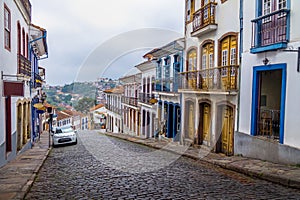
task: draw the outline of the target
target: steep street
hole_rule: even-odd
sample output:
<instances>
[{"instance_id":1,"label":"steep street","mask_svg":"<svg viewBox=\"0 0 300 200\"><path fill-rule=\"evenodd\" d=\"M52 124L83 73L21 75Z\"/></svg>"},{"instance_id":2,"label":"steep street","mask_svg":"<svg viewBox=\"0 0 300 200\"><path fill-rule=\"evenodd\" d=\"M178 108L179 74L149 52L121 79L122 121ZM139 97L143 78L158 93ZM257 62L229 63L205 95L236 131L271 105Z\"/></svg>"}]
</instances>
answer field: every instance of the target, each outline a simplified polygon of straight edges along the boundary
<instances>
[{"instance_id":1,"label":"steep street","mask_svg":"<svg viewBox=\"0 0 300 200\"><path fill-rule=\"evenodd\" d=\"M252 178L205 163L187 158L163 151L155 150L154 149L125 141L101 135L95 131L81 131L79 134L79 141L77 145L54 148L47 159L29 193L27 194L26 199L284 199L297 199L300 195L300 191L295 189L288 188L262 180Z\"/></svg>"}]
</instances>

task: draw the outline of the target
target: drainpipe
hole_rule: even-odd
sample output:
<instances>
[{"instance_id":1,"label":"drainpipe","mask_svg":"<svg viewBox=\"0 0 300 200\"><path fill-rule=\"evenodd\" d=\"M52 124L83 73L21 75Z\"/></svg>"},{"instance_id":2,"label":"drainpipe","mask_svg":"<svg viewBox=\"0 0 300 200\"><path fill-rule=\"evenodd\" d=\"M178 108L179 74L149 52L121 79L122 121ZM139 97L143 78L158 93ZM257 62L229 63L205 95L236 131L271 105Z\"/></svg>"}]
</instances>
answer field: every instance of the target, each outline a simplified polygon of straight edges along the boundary
<instances>
[{"instance_id":1,"label":"drainpipe","mask_svg":"<svg viewBox=\"0 0 300 200\"><path fill-rule=\"evenodd\" d=\"M240 32L240 50L239 54L240 60L240 66L238 72L239 70L239 76L238 93L238 102L237 111L237 132L239 132L240 128L240 98L241 74L241 66L243 63L242 59L243 47L243 8L244 0L240 0Z\"/></svg>"}]
</instances>

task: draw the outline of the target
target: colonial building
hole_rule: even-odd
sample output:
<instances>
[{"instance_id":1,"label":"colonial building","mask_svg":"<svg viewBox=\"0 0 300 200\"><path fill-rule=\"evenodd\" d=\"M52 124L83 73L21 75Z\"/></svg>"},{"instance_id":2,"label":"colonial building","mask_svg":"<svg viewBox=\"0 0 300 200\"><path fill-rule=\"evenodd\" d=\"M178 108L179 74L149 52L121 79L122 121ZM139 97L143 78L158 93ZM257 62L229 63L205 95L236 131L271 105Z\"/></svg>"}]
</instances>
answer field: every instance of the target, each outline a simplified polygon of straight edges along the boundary
<instances>
[{"instance_id":1,"label":"colonial building","mask_svg":"<svg viewBox=\"0 0 300 200\"><path fill-rule=\"evenodd\" d=\"M32 109L33 102L32 98L37 94L40 102L42 93L38 93L37 84L41 79L39 76L38 60L47 55L46 30L39 28L31 23L31 5L29 0L0 0L0 8L3 14L3 18L0 22L1 27L3 27L3 34L1 34L0 45L1 72L0 91L1 96L0 99L0 166L4 165L7 161L11 160L19 153L31 147L38 135L36 119L35 113L35 109ZM38 34L43 35L40 38ZM33 31L37 29L37 33Z\"/></svg>"},{"instance_id":2,"label":"colonial building","mask_svg":"<svg viewBox=\"0 0 300 200\"><path fill-rule=\"evenodd\" d=\"M142 125L139 128L141 133L141 137L145 138L154 137L154 136L157 131L155 127L156 111L156 107L158 107L154 104L156 103L154 94L155 86L155 71L156 67L155 63L147 54L143 57L148 59L148 61L141 63L135 67L138 69L142 72L142 76L140 82L141 87L139 97L138 103L140 107L140 114L138 123Z\"/></svg>"},{"instance_id":3,"label":"colonial building","mask_svg":"<svg viewBox=\"0 0 300 200\"><path fill-rule=\"evenodd\" d=\"M181 84L178 91L182 94L181 107L182 113L181 118L182 130L181 141L184 143L190 143L199 145L203 145L215 151L230 155L234 154L234 132L236 125L236 115L238 91L239 49L239 33L240 29L239 12L240 0L233 0L229 1L221 0L186 0L185 39L185 52L184 56L186 59L181 75Z\"/></svg>"},{"instance_id":4,"label":"colonial building","mask_svg":"<svg viewBox=\"0 0 300 200\"><path fill-rule=\"evenodd\" d=\"M124 129L123 128L123 124L124 124L122 116L123 111L122 104L122 97L124 92L124 88L121 86L117 86L117 87L112 89L106 90L104 91L106 95L106 104L105 106L107 110L106 126L106 130L110 132L117 133L122 133Z\"/></svg>"},{"instance_id":5,"label":"colonial building","mask_svg":"<svg viewBox=\"0 0 300 200\"><path fill-rule=\"evenodd\" d=\"M300 54L300 29L297 21L300 16L299 9L300 5L300 1L284 0L258 0L254 1L244 1L241 7L243 23L242 29L243 31L242 60L241 75L239 121L238 130L235 135L235 153L270 161L291 164L300 164L300 149L299 120L300 106L299 102L300 96L299 90L300 76L299 58Z\"/></svg>"},{"instance_id":6,"label":"colonial building","mask_svg":"<svg viewBox=\"0 0 300 200\"><path fill-rule=\"evenodd\" d=\"M154 73L151 78L151 84L148 84L153 92L148 100L152 108L153 107L152 103L157 103L155 107L157 110L155 113L151 112L153 117L157 111L157 132L162 136L173 139L177 141L181 140L180 139L181 121L181 113L180 94L178 93L180 72L182 71L183 63L184 37L170 43L162 47L153 50L149 52L146 56L155 58L154 67L152 68ZM150 118L153 120L154 118Z\"/></svg>"},{"instance_id":7,"label":"colonial building","mask_svg":"<svg viewBox=\"0 0 300 200\"><path fill-rule=\"evenodd\" d=\"M140 136L141 131L140 107L138 104L139 93L141 84L141 77L142 75L140 71L136 69L132 69L134 70L129 74L119 79L122 84L124 88L124 93L122 99L122 106L123 110L122 115L124 126L124 133L130 134L136 136Z\"/></svg>"},{"instance_id":8,"label":"colonial building","mask_svg":"<svg viewBox=\"0 0 300 200\"><path fill-rule=\"evenodd\" d=\"M106 123L107 111L104 104L99 104L90 109L90 116L91 122L90 129L105 129Z\"/></svg>"}]
</instances>

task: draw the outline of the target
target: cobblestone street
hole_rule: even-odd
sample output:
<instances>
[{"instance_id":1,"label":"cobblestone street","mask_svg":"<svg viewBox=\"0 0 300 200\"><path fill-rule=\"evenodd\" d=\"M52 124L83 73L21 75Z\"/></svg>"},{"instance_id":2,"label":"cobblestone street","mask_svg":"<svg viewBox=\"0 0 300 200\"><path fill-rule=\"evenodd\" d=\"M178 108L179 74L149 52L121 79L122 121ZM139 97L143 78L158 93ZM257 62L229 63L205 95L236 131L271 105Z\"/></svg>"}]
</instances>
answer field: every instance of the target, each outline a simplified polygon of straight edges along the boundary
<instances>
[{"instance_id":1,"label":"cobblestone street","mask_svg":"<svg viewBox=\"0 0 300 200\"><path fill-rule=\"evenodd\" d=\"M300 199L300 191L295 189L288 188L262 180L255 179L202 162L179 156L168 152L156 150L133 143L101 135L94 131L79 132L79 140L77 145L54 148L47 159L29 193L27 194L26 199Z\"/></svg>"}]
</instances>

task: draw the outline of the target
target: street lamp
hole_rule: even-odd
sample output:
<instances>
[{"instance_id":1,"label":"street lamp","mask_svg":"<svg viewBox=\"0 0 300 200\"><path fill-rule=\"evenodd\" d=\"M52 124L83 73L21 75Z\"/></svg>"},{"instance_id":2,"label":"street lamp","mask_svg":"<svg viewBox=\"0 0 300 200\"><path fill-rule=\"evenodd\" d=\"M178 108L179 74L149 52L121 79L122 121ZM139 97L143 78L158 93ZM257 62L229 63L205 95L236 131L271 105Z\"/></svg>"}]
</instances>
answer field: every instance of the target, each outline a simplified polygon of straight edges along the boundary
<instances>
[{"instance_id":1,"label":"street lamp","mask_svg":"<svg viewBox=\"0 0 300 200\"><path fill-rule=\"evenodd\" d=\"M49 149L51 145L51 140L50 142L51 137L50 136L51 136L52 126L53 115L53 111L52 107L47 107L47 111L49 114L49 121L48 119L49 128Z\"/></svg>"}]
</instances>

